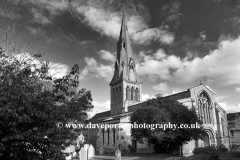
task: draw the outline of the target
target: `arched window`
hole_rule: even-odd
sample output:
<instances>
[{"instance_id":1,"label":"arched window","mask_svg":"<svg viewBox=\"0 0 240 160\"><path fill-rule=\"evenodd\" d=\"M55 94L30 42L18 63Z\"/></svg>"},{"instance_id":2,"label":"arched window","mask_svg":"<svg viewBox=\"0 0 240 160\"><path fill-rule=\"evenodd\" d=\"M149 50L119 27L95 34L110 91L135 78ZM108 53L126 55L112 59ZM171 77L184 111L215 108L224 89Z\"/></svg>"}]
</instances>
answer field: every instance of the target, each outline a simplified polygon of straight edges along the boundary
<instances>
[{"instance_id":1,"label":"arched window","mask_svg":"<svg viewBox=\"0 0 240 160\"><path fill-rule=\"evenodd\" d=\"M225 136L224 125L224 119L222 118L221 117L222 129L223 136Z\"/></svg>"},{"instance_id":2,"label":"arched window","mask_svg":"<svg viewBox=\"0 0 240 160\"><path fill-rule=\"evenodd\" d=\"M111 100L113 101L111 102L115 102L115 89L113 88Z\"/></svg>"},{"instance_id":3,"label":"arched window","mask_svg":"<svg viewBox=\"0 0 240 160\"><path fill-rule=\"evenodd\" d=\"M136 101L139 102L140 100L140 96L139 89L137 87L135 92L136 94L135 93L136 99Z\"/></svg>"},{"instance_id":4,"label":"arched window","mask_svg":"<svg viewBox=\"0 0 240 160\"><path fill-rule=\"evenodd\" d=\"M116 103L118 100L118 88L116 87L115 100Z\"/></svg>"},{"instance_id":5,"label":"arched window","mask_svg":"<svg viewBox=\"0 0 240 160\"><path fill-rule=\"evenodd\" d=\"M198 108L200 116L200 119L201 117L203 123L206 124L211 124L212 122L211 113L209 112L213 111L211 109L211 103L210 99L207 94L207 93L203 91L204 92L201 92L198 96Z\"/></svg>"},{"instance_id":6,"label":"arched window","mask_svg":"<svg viewBox=\"0 0 240 160\"><path fill-rule=\"evenodd\" d=\"M113 129L113 143L115 146L115 142L116 136L115 138L116 131L114 127Z\"/></svg>"},{"instance_id":7,"label":"arched window","mask_svg":"<svg viewBox=\"0 0 240 160\"><path fill-rule=\"evenodd\" d=\"M129 86L127 86L126 91L126 99L129 100L130 100L130 90Z\"/></svg>"},{"instance_id":8,"label":"arched window","mask_svg":"<svg viewBox=\"0 0 240 160\"><path fill-rule=\"evenodd\" d=\"M119 89L118 100L121 101L121 96L122 98L121 93L121 86L119 86Z\"/></svg>"},{"instance_id":9,"label":"arched window","mask_svg":"<svg viewBox=\"0 0 240 160\"><path fill-rule=\"evenodd\" d=\"M135 92L133 86L131 89L131 100L134 101L135 101Z\"/></svg>"},{"instance_id":10,"label":"arched window","mask_svg":"<svg viewBox=\"0 0 240 160\"><path fill-rule=\"evenodd\" d=\"M104 138L105 134L104 136L105 130L106 129L102 129L102 141L103 139L102 144L104 144Z\"/></svg>"},{"instance_id":11,"label":"arched window","mask_svg":"<svg viewBox=\"0 0 240 160\"><path fill-rule=\"evenodd\" d=\"M108 142L107 144L109 145L110 137L110 129L108 128L107 130Z\"/></svg>"}]
</instances>

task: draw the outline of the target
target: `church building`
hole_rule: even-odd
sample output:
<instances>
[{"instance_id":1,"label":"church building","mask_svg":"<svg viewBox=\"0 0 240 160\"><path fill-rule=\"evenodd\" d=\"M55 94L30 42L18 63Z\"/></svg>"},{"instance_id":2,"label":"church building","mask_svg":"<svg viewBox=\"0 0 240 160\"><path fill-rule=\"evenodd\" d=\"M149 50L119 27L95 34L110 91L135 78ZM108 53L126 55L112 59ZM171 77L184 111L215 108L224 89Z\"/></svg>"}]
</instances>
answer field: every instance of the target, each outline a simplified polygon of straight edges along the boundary
<instances>
[{"instance_id":1,"label":"church building","mask_svg":"<svg viewBox=\"0 0 240 160\"><path fill-rule=\"evenodd\" d=\"M114 67L115 69L113 77L110 83L111 109L105 112L99 113L92 117L91 123L110 124L121 124L121 128L106 128L104 129L100 128L95 131L95 147L97 151L102 146L105 151L114 152L119 145L121 145L124 152L130 152L129 147L130 145L134 152L152 152L151 144L145 143L141 144L132 139L131 134L130 120L130 116L135 110L141 106L142 102L142 83L139 79L136 70L136 65L132 49L132 45L129 34L124 14L123 15L119 39L117 43L117 55ZM197 147L201 147L224 144L228 149L230 143L229 136L229 132L227 128L228 123L227 122L226 111L216 102L216 93L215 93L207 87L202 84L191 88L190 88L185 91L175 94L167 96L185 105L190 108L194 108L202 121L205 128L209 136L204 140L193 140L182 146L182 152L183 156L189 156L193 154L192 151Z\"/></svg>"}]
</instances>

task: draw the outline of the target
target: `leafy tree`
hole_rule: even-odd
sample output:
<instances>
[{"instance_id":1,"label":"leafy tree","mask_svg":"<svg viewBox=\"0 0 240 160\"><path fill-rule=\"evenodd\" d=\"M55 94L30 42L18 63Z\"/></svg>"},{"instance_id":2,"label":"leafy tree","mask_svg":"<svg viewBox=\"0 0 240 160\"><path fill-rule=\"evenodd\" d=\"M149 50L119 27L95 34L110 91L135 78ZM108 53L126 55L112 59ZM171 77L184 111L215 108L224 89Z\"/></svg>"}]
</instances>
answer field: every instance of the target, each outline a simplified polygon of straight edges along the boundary
<instances>
[{"instance_id":1,"label":"leafy tree","mask_svg":"<svg viewBox=\"0 0 240 160\"><path fill-rule=\"evenodd\" d=\"M64 159L62 152L61 152L70 140L76 139L76 133L69 129L63 127L61 129L56 127L56 122L61 122L64 124L70 122L84 122L87 116L86 112L93 108L91 103L92 101L91 92L84 89L77 89L79 81L78 82L79 69L77 65L74 65L70 73L62 78L54 79L49 74L49 63L40 61L38 60L42 55L37 53L31 56L31 55L22 50L21 46L16 44L11 37L7 37L5 42L6 46L4 51L0 48L0 128L0 160L11 159L23 160L32 159Z\"/></svg>"},{"instance_id":2,"label":"leafy tree","mask_svg":"<svg viewBox=\"0 0 240 160\"><path fill-rule=\"evenodd\" d=\"M168 98L159 97L155 99L149 100L141 104L143 105L132 114L130 119L132 124L136 123L139 124L169 124L169 122L173 124L177 124L178 126L181 124L188 124L188 126L192 126L189 124L194 124L197 122L201 124L196 113L194 109L189 109L185 106L175 100ZM140 129L134 128L132 130L132 137L141 142L145 139L150 143L154 144L154 152L160 152L164 153L173 151L176 147L194 139L203 139L206 135L206 133L202 126L200 128L192 129L171 129L169 128L165 130L162 128L157 128L153 130L144 128Z\"/></svg>"}]
</instances>

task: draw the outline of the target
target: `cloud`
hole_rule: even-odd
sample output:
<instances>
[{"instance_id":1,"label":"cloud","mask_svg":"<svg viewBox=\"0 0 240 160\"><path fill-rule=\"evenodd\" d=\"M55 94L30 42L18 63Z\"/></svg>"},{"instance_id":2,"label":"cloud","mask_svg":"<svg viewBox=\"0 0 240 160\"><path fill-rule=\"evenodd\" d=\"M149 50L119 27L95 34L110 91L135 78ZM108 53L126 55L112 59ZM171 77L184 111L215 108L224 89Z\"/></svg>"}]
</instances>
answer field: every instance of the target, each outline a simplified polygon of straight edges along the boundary
<instances>
[{"instance_id":1,"label":"cloud","mask_svg":"<svg viewBox=\"0 0 240 160\"><path fill-rule=\"evenodd\" d=\"M49 71L50 75L54 78L61 78L69 73L70 69L71 68L67 65L62 63L59 63L49 62L49 69L50 67Z\"/></svg>"},{"instance_id":2,"label":"cloud","mask_svg":"<svg viewBox=\"0 0 240 160\"><path fill-rule=\"evenodd\" d=\"M100 54L100 58L106 60L113 62L115 62L116 58L116 55L113 54L108 51L104 50L100 50L98 53L99 56Z\"/></svg>"},{"instance_id":3,"label":"cloud","mask_svg":"<svg viewBox=\"0 0 240 160\"><path fill-rule=\"evenodd\" d=\"M107 101L102 103L97 101L93 101L92 103L94 106L93 110L88 113L89 117L91 117L95 115L97 113L98 113L110 110L110 100Z\"/></svg>"},{"instance_id":4,"label":"cloud","mask_svg":"<svg viewBox=\"0 0 240 160\"><path fill-rule=\"evenodd\" d=\"M41 28L34 27L34 28L29 26L25 26L25 28L31 32L32 34L42 36L46 34L46 32Z\"/></svg>"},{"instance_id":5,"label":"cloud","mask_svg":"<svg viewBox=\"0 0 240 160\"><path fill-rule=\"evenodd\" d=\"M95 1L90 1L87 3L82 3L77 5L74 10L81 15L80 20L96 31L103 35L106 35L115 39L118 39L121 24L122 14L120 14L117 11L122 4L114 4L117 2L109 3L103 3L105 2L99 3L99 0L96 4ZM143 5L139 4L137 5L132 2L127 4L127 8L133 7L137 10L131 9L126 11L126 19L128 27L128 30L134 42L140 44L148 44L153 41L157 41L163 44L169 44L173 42L174 38L174 34L169 32L166 28L162 27L162 26L154 28L150 28L145 18L149 16L147 12L143 10L148 10Z\"/></svg>"},{"instance_id":6,"label":"cloud","mask_svg":"<svg viewBox=\"0 0 240 160\"><path fill-rule=\"evenodd\" d=\"M0 8L0 17L7 18L11 19L12 20L20 19L22 17L18 14L17 14L10 9L6 9Z\"/></svg>"},{"instance_id":7,"label":"cloud","mask_svg":"<svg viewBox=\"0 0 240 160\"><path fill-rule=\"evenodd\" d=\"M236 92L240 92L240 87L237 87L236 90Z\"/></svg>"},{"instance_id":8,"label":"cloud","mask_svg":"<svg viewBox=\"0 0 240 160\"><path fill-rule=\"evenodd\" d=\"M143 30L134 34L133 34L132 38L136 43L141 44L149 44L153 41L157 41L163 44L171 44L174 40L174 34L169 32L165 29L161 27L157 28L152 28Z\"/></svg>"},{"instance_id":9,"label":"cloud","mask_svg":"<svg viewBox=\"0 0 240 160\"><path fill-rule=\"evenodd\" d=\"M240 112L240 104L236 105L230 104L224 103L226 102L221 102L223 103L218 103L223 109L227 111L227 113Z\"/></svg>"},{"instance_id":10,"label":"cloud","mask_svg":"<svg viewBox=\"0 0 240 160\"><path fill-rule=\"evenodd\" d=\"M34 58L34 54L26 53L18 53L12 57L8 58L10 63L14 61L14 59L18 60L20 64L31 64L36 66L36 68L40 68L43 64L47 64L45 63L47 62L39 58ZM67 65L63 63L58 63L52 62L50 61L48 66L49 68L49 75L53 77L51 78L61 78L69 73L70 69L71 68ZM33 70L34 70L34 68L30 68ZM28 63L25 63L26 62Z\"/></svg>"},{"instance_id":11,"label":"cloud","mask_svg":"<svg viewBox=\"0 0 240 160\"><path fill-rule=\"evenodd\" d=\"M98 64L96 60L92 57L91 58L85 57L85 61L87 65L85 67L81 72L79 77L80 79L81 80L91 78L102 78L108 81L110 81L114 72L114 67L112 66L100 64Z\"/></svg>"},{"instance_id":12,"label":"cloud","mask_svg":"<svg viewBox=\"0 0 240 160\"><path fill-rule=\"evenodd\" d=\"M155 96L151 96L147 94L142 94L142 101L147 101L149 99L155 98Z\"/></svg>"},{"instance_id":13,"label":"cloud","mask_svg":"<svg viewBox=\"0 0 240 160\"><path fill-rule=\"evenodd\" d=\"M79 46L82 47L86 48L89 47L93 46L94 42L95 41L90 41L86 40L82 41L76 39L75 35L71 34L70 33L67 39L68 40L73 42ZM62 30L62 34L63 34L66 36L64 37L68 36L64 34Z\"/></svg>"},{"instance_id":14,"label":"cloud","mask_svg":"<svg viewBox=\"0 0 240 160\"><path fill-rule=\"evenodd\" d=\"M161 49L156 51L157 52L151 55L140 52L140 61L137 67L138 74L144 76L148 76L149 79L156 80L158 79L167 80L177 83L189 83L194 82L200 79L205 79L209 82L213 82L220 85L224 86L238 84L240 83L240 74L239 76L240 68L240 61L239 63L240 55L240 37L232 41L231 39L222 41L219 45L217 49L209 52L209 54L201 58L197 56L191 60L187 58L180 59L180 57L173 55L166 55ZM157 54L161 55L161 58L157 58Z\"/></svg>"},{"instance_id":15,"label":"cloud","mask_svg":"<svg viewBox=\"0 0 240 160\"><path fill-rule=\"evenodd\" d=\"M216 99L217 102L221 101L226 98L230 96L228 95L218 95L217 94Z\"/></svg>"},{"instance_id":16,"label":"cloud","mask_svg":"<svg viewBox=\"0 0 240 160\"><path fill-rule=\"evenodd\" d=\"M51 21L48 17L44 15L45 14L35 8L31 8L31 12L33 16L32 20L31 18L30 21L34 23L38 23L44 25L51 23Z\"/></svg>"},{"instance_id":17,"label":"cloud","mask_svg":"<svg viewBox=\"0 0 240 160\"><path fill-rule=\"evenodd\" d=\"M171 75L171 70L174 70L179 68L183 65L181 59L178 57L171 55L173 56L168 56L162 49L158 49L153 55L147 55L142 52L140 52L140 57L141 61L137 65L137 73L140 75L145 76L147 75L150 80L165 79L169 79Z\"/></svg>"},{"instance_id":18,"label":"cloud","mask_svg":"<svg viewBox=\"0 0 240 160\"><path fill-rule=\"evenodd\" d=\"M165 93L169 91L170 88L169 87L167 83L160 83L160 84L153 86L153 89L158 91L163 92Z\"/></svg>"},{"instance_id":19,"label":"cloud","mask_svg":"<svg viewBox=\"0 0 240 160\"><path fill-rule=\"evenodd\" d=\"M168 3L161 8L161 15L165 17L165 19L164 23L169 25L173 27L173 28L177 28L180 24L179 20L182 15L181 10L181 3L178 1L174 1L176 2L172 2Z\"/></svg>"}]
</instances>

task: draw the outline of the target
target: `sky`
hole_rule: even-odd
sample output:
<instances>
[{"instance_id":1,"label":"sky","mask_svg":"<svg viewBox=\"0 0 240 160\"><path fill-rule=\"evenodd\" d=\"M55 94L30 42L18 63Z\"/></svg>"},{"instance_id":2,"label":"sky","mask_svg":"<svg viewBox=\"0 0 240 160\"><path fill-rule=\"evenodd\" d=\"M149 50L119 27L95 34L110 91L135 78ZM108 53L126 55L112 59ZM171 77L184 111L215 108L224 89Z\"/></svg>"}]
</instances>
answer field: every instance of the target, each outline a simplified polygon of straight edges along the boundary
<instances>
[{"instance_id":1,"label":"sky","mask_svg":"<svg viewBox=\"0 0 240 160\"><path fill-rule=\"evenodd\" d=\"M183 91L195 86L199 85L200 81L211 89L216 93L218 103L222 107L229 113L234 112L240 112L240 0L138 0L0 0L0 39L3 40L6 32L9 34L20 31L15 40L19 45L30 44L29 53L42 53L45 60L50 61L50 66L55 72L55 77L60 77L66 74L74 64L78 64L80 68L80 88L85 88L91 91L92 95L94 108L93 113L105 111L110 109L110 88L109 84L114 72L114 62L116 58L117 40L119 36L122 16L124 11L132 43L134 55L137 66L137 72L142 82L142 96L143 100L154 97L154 95L159 94L167 95Z\"/></svg>"}]
</instances>

